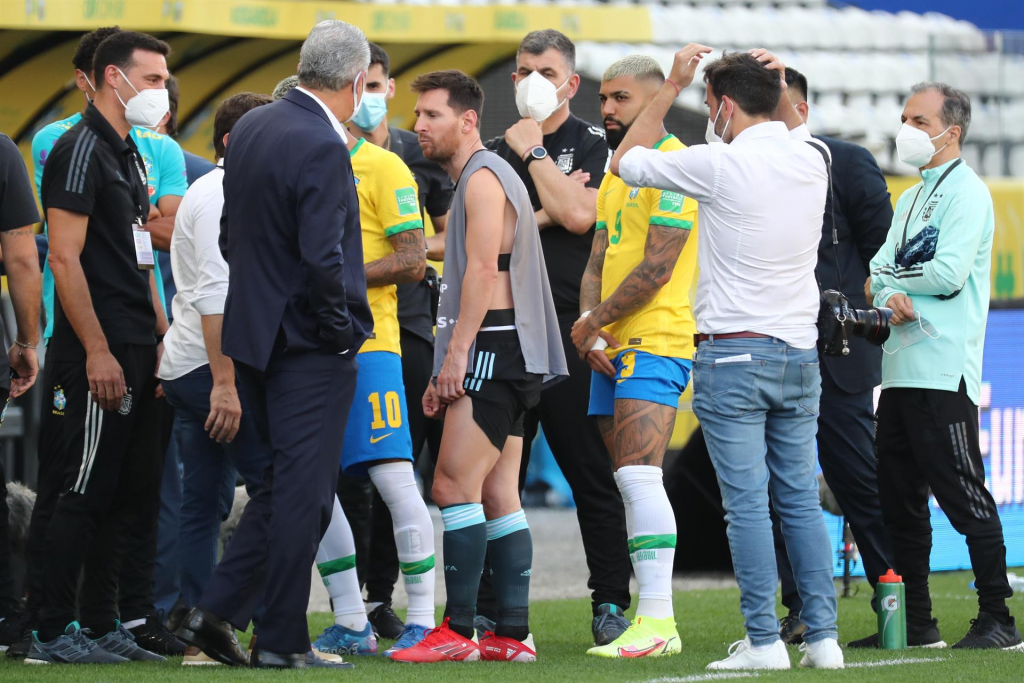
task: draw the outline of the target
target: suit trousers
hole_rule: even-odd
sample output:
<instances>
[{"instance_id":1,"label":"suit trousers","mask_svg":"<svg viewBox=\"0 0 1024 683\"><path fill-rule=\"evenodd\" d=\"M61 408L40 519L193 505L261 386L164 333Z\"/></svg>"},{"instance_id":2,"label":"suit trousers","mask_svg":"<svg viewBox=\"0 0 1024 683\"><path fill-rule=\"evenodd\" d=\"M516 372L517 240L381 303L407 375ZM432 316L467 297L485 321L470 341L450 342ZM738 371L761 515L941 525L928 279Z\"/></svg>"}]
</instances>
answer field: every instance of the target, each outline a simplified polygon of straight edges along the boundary
<instances>
[{"instance_id":1,"label":"suit trousers","mask_svg":"<svg viewBox=\"0 0 1024 683\"><path fill-rule=\"evenodd\" d=\"M826 482L834 495L854 536L867 578L872 588L892 564L889 539L884 525L878 490L878 473L873 438L874 427L873 392L848 393L839 387L825 365L821 364L822 389L817 438L819 463ZM798 615L802 607L778 517L773 508L772 517L777 562L782 588L782 602L791 614Z\"/></svg>"},{"instance_id":2,"label":"suit trousers","mask_svg":"<svg viewBox=\"0 0 1024 683\"><path fill-rule=\"evenodd\" d=\"M266 460L261 490L249 501L234 536L198 604L245 631L261 598L265 609L260 621L260 649L281 654L310 652L310 642L306 614L311 585L311 570L319 543L331 520L338 470L338 445L342 443L354 394L358 364L354 357L316 352L298 353L273 353L265 373L236 362L236 375L252 401L253 418L268 447L251 455Z\"/></svg>"}]
</instances>

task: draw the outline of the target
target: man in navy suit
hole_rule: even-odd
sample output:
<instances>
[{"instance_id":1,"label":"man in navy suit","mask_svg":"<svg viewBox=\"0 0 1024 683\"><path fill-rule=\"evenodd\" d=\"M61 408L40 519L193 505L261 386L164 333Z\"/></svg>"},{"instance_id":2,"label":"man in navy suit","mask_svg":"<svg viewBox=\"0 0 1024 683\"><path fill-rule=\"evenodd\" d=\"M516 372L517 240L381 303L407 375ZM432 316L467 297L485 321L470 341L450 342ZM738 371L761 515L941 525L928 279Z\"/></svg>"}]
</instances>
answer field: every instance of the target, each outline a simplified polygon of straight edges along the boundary
<instances>
[{"instance_id":1,"label":"man in navy suit","mask_svg":"<svg viewBox=\"0 0 1024 683\"><path fill-rule=\"evenodd\" d=\"M827 483L852 530L870 586L892 566L888 538L881 515L873 440L874 426L873 389L881 384L881 348L851 336L849 356L821 356L822 391L817 438L820 464ZM852 308L869 309L862 285L869 272L868 264L884 242L894 213L885 180L870 151L857 145L829 137L815 136L827 145L831 153L835 207L827 199L816 272L822 287L844 292ZM780 636L789 644L801 643L805 625L798 619L802 607L778 523L773 511L777 558L782 586L782 603L790 612L782 621ZM808 117L808 80L795 69L785 68L789 96L806 124ZM832 215L838 235L838 246L832 243Z\"/></svg>"},{"instance_id":2,"label":"man in navy suit","mask_svg":"<svg viewBox=\"0 0 1024 683\"><path fill-rule=\"evenodd\" d=\"M317 23L302 46L298 71L300 86L278 102L250 111L234 126L225 160L224 201L220 245L231 270L222 330L222 352L234 360L238 378L254 398L253 415L270 447L263 488L248 504L235 535L198 605L179 627L177 635L219 661L236 666L249 663L233 632L248 627L255 605L264 605L251 666L266 668L348 667L313 656L305 615L310 591L310 570L321 538L330 521L337 476L338 454L355 388L358 350L372 332L373 322L366 296L358 203L343 124L358 110L369 62L368 42L359 28L334 20Z\"/></svg>"}]
</instances>

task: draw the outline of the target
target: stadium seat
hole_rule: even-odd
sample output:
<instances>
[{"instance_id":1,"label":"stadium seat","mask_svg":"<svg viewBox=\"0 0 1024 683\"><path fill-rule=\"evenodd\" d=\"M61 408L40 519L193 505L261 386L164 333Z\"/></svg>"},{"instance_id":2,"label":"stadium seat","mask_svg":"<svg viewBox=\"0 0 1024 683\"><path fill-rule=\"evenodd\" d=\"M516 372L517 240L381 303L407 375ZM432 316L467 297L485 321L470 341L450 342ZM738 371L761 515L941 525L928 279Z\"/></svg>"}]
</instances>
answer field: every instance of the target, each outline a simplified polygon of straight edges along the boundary
<instances>
[{"instance_id":1,"label":"stadium seat","mask_svg":"<svg viewBox=\"0 0 1024 683\"><path fill-rule=\"evenodd\" d=\"M1015 177L1024 178L1024 144L1017 144L1011 151L1009 160L1010 162L1010 174Z\"/></svg>"}]
</instances>

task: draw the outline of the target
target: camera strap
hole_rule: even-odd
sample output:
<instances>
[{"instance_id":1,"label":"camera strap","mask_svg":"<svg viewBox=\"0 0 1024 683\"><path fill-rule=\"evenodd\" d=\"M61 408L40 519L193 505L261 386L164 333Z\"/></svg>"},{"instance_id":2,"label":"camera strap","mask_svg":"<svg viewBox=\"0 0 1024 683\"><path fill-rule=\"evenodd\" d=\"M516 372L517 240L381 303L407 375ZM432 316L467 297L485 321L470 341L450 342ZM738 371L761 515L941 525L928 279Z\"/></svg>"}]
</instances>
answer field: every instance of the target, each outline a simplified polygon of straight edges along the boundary
<instances>
[{"instance_id":1,"label":"camera strap","mask_svg":"<svg viewBox=\"0 0 1024 683\"><path fill-rule=\"evenodd\" d=\"M822 156L825 162L828 181L829 198L829 206L831 221L832 242L838 281L838 290L842 293L842 273L838 253L838 233L836 225L834 208L835 202L832 178L831 161L831 157L827 147L824 143L816 139L804 141L818 151ZM819 278L815 268L815 275L820 291L824 291Z\"/></svg>"}]
</instances>

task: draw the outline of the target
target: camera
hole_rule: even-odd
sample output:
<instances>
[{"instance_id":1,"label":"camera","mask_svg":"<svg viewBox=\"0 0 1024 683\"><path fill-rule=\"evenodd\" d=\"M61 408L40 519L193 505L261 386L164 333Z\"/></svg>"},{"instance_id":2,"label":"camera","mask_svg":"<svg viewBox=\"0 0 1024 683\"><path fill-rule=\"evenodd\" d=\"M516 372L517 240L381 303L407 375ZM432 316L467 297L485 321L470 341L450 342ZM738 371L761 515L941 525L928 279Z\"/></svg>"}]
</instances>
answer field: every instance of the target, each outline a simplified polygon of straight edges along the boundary
<instances>
[{"instance_id":1,"label":"camera","mask_svg":"<svg viewBox=\"0 0 1024 683\"><path fill-rule=\"evenodd\" d=\"M839 291L830 289L822 292L818 323L819 336L818 343L819 352L831 356L845 356L849 354L848 334L865 339L870 344L880 346L889 338L890 332L889 322L893 311L887 308L875 308L864 310L851 308L848 299Z\"/></svg>"}]
</instances>

